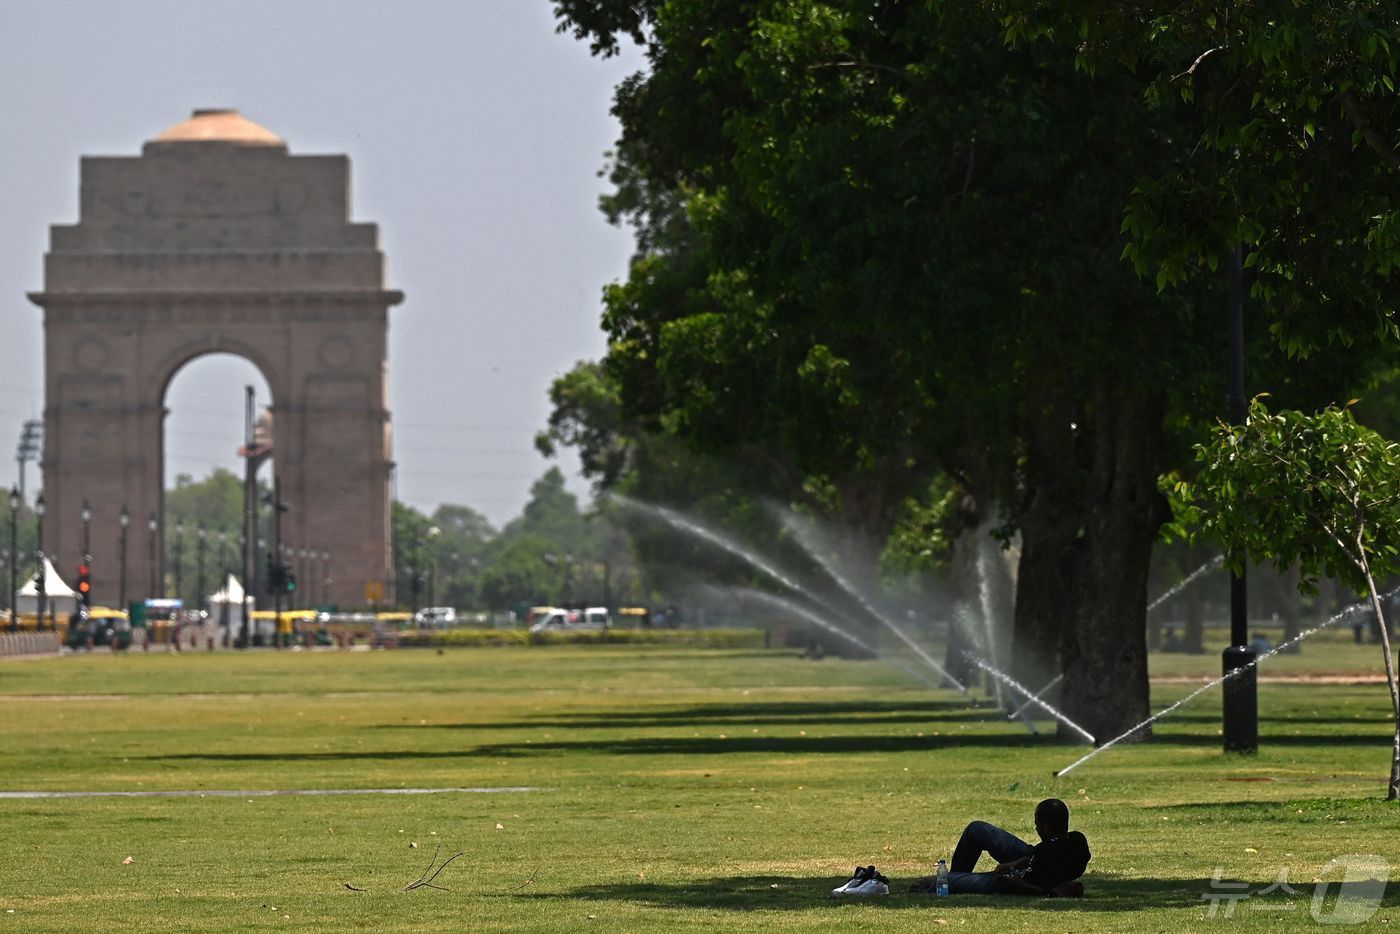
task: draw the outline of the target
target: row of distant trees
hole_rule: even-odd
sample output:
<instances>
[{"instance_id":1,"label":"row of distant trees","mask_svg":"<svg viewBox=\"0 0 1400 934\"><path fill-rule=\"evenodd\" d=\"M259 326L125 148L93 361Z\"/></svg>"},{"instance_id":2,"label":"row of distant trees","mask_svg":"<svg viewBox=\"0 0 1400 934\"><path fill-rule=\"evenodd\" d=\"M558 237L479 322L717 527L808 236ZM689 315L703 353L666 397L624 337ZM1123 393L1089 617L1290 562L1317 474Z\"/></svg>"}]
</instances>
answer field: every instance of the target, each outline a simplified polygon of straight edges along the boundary
<instances>
[{"instance_id":1,"label":"row of distant trees","mask_svg":"<svg viewBox=\"0 0 1400 934\"><path fill-rule=\"evenodd\" d=\"M538 604L619 605L647 602L647 591L634 561L628 536L604 516L586 512L566 486L561 470L551 467L533 484L522 514L497 530L481 513L463 504L442 504L429 514L399 501L392 506L396 606L408 609L434 604L469 610L513 610ZM241 480L227 469L217 469L202 480L180 474L166 498L167 525L184 529L178 549L174 533L166 535L167 590L179 578L185 598L196 599L198 529L206 530L206 589L221 585L223 571L237 572L243 495ZM304 577L300 583L307 602L317 601L318 581ZM336 574L333 545L327 545L330 575ZM33 532L26 533L25 545L32 550ZM220 533L231 545L221 550ZM310 562L317 574L321 563Z\"/></svg>"}]
</instances>

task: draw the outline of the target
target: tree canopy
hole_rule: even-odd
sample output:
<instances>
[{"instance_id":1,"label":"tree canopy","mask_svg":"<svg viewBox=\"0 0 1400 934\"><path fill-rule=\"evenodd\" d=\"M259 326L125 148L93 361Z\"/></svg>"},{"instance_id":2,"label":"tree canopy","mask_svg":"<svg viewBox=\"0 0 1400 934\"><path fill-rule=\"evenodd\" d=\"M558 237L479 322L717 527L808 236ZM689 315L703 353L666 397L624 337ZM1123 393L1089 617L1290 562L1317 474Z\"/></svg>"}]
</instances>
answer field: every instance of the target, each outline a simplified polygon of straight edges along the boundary
<instances>
[{"instance_id":1,"label":"tree canopy","mask_svg":"<svg viewBox=\"0 0 1400 934\"><path fill-rule=\"evenodd\" d=\"M642 236L628 280L607 289L603 322L611 343L603 368L616 379L619 412L707 454L757 455L798 499L883 543L907 504L940 470L1007 515L1023 537L1015 636L1024 656L1066 669L1066 704L1096 732L1120 732L1146 709L1145 580L1154 533L1167 514L1154 482L1224 395L1221 359L1223 278L1215 272L1222 249L1245 242L1255 296L1269 301L1255 346L1271 334L1285 352L1319 354L1387 318L1372 301L1389 268L1367 244L1384 239L1366 212L1388 196L1359 189L1379 181L1364 134L1342 137L1290 122L1307 81L1287 73L1356 37L1313 18L1308 58L1296 58L1261 11L1199 28L1209 4L1159 15L1136 3L1110 15L1081 3L935 4L873 0L792 3L775 0L557 0L559 23L605 56L625 40L643 44L651 67L619 85L614 111L622 121L610 215L634 220ZM1356 350L1302 373L1279 354L1251 358L1256 371L1313 401L1364 381L1374 359ZM1176 58L1211 36L1246 54L1213 54L1182 80ZM1345 263L1375 254L1360 283L1346 281ZM1363 60L1339 51L1343 71Z\"/></svg>"}]
</instances>

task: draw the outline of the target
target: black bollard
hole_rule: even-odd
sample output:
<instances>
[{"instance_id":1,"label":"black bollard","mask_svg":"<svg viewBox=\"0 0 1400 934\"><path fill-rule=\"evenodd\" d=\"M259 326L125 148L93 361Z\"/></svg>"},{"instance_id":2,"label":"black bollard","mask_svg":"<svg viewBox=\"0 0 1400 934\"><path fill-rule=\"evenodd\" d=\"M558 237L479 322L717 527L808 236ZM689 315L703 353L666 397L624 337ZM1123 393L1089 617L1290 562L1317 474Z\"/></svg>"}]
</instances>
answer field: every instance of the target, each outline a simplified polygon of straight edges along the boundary
<instances>
[{"instance_id":1,"label":"black bollard","mask_svg":"<svg viewBox=\"0 0 1400 934\"><path fill-rule=\"evenodd\" d=\"M1224 681L1222 686L1224 714L1223 720L1224 750L1228 752L1255 753L1258 749L1257 678L1256 652L1243 644L1226 647L1222 656L1222 675L1241 668L1247 668Z\"/></svg>"}]
</instances>

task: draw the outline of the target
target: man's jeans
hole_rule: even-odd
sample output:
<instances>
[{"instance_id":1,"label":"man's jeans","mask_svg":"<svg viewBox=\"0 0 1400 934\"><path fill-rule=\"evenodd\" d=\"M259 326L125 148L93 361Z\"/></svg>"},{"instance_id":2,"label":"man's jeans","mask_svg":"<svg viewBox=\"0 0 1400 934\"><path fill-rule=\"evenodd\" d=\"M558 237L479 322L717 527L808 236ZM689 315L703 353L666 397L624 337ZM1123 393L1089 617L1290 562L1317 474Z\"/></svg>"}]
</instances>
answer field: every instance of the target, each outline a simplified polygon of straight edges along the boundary
<instances>
[{"instance_id":1,"label":"man's jeans","mask_svg":"<svg viewBox=\"0 0 1400 934\"><path fill-rule=\"evenodd\" d=\"M999 863L1016 860L1030 854L1033 849L1031 845L1003 829L982 821L973 821L965 828L953 854L949 874L949 889L951 894L994 894L998 891L997 878L992 872L974 872L975 866L984 851Z\"/></svg>"}]
</instances>

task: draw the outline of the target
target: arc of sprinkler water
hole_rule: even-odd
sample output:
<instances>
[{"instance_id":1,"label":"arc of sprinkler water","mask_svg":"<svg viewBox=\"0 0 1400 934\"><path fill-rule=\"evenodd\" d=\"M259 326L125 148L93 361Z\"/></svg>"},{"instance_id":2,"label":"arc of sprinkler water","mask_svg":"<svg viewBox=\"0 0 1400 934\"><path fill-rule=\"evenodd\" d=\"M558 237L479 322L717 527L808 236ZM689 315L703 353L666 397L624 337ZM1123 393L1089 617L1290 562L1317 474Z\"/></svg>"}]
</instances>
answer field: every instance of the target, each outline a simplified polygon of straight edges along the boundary
<instances>
[{"instance_id":1,"label":"arc of sprinkler water","mask_svg":"<svg viewBox=\"0 0 1400 934\"><path fill-rule=\"evenodd\" d=\"M879 655L878 650L814 611L792 600L761 591L745 588L732 588L728 591L744 599L767 604L799 616L824 630L834 634L872 655Z\"/></svg>"},{"instance_id":2,"label":"arc of sprinkler water","mask_svg":"<svg viewBox=\"0 0 1400 934\"><path fill-rule=\"evenodd\" d=\"M1091 744L1095 741L1093 735L1060 711L1034 695L1031 691L1011 676L1001 671L984 660L968 652L967 657L978 667L1004 682L1027 698L1027 702L1043 709L1054 718L1079 734Z\"/></svg>"},{"instance_id":3,"label":"arc of sprinkler water","mask_svg":"<svg viewBox=\"0 0 1400 934\"><path fill-rule=\"evenodd\" d=\"M722 535L683 517L664 507L642 503L614 493L611 498L625 506L658 517L674 527L685 531L743 559L751 565L794 593L802 593L804 589L789 577L746 549ZM967 688L954 678L898 627L883 617L836 572L816 550L808 548L809 553L843 589L850 595L878 622L890 629L915 652L923 662L935 670L951 685L961 693L968 694Z\"/></svg>"},{"instance_id":4,"label":"arc of sprinkler water","mask_svg":"<svg viewBox=\"0 0 1400 934\"><path fill-rule=\"evenodd\" d=\"M1177 584L1166 591L1148 605L1146 609L1148 613L1183 590L1202 575L1208 571L1218 567L1223 563L1225 555L1221 554L1202 565Z\"/></svg>"},{"instance_id":5,"label":"arc of sprinkler water","mask_svg":"<svg viewBox=\"0 0 1400 934\"><path fill-rule=\"evenodd\" d=\"M1019 707L1007 716L1007 720L1012 720L1021 714L1027 707L1031 706L1034 702L1039 700L1056 685L1064 679L1064 672L1057 675L1033 696L1024 701Z\"/></svg>"},{"instance_id":6,"label":"arc of sprinkler water","mask_svg":"<svg viewBox=\"0 0 1400 934\"><path fill-rule=\"evenodd\" d=\"M994 626L990 575L986 567L987 557L986 542L982 540L980 528L977 543L977 558L975 565L978 576L979 599L981 606L983 626L986 634L986 649L994 665L998 662ZM1000 707L1006 707L1000 683L995 683L996 704Z\"/></svg>"},{"instance_id":7,"label":"arc of sprinkler water","mask_svg":"<svg viewBox=\"0 0 1400 934\"><path fill-rule=\"evenodd\" d=\"M610 499L632 510L658 517L667 523L738 557L786 588L795 592L801 592L802 588L792 578L770 565L760 557L724 536L665 507L644 503L616 493L608 495Z\"/></svg>"},{"instance_id":8,"label":"arc of sprinkler water","mask_svg":"<svg viewBox=\"0 0 1400 934\"><path fill-rule=\"evenodd\" d=\"M1353 613L1366 608L1366 602L1359 602L1344 609L1324 622L1285 641L1247 664L1207 683L1180 700L1172 704L1136 725L1062 769L1051 774L1057 777L1064 775L1142 729L1193 700L1200 695L1249 669L1257 667L1260 662L1287 649L1314 634L1330 627ZM1383 595L1381 600L1387 600L1394 596L1400 589L1396 588Z\"/></svg>"},{"instance_id":9,"label":"arc of sprinkler water","mask_svg":"<svg viewBox=\"0 0 1400 934\"><path fill-rule=\"evenodd\" d=\"M831 579L864 610L867 615L888 629L903 642L926 664L936 671L961 693L968 694L968 689L942 667L911 637L901 628L876 609L841 573L827 556L810 541L810 535L791 516L783 515L781 519L784 525L795 534L808 553Z\"/></svg>"},{"instance_id":10,"label":"arc of sprinkler water","mask_svg":"<svg viewBox=\"0 0 1400 934\"><path fill-rule=\"evenodd\" d=\"M888 655L882 655L877 650L809 608L795 601L762 591L734 588L728 591L742 598L756 600L789 611L806 619L819 627L842 637L872 655L880 657L890 664L914 679L934 687L943 687L942 683L933 681L922 672Z\"/></svg>"}]
</instances>

